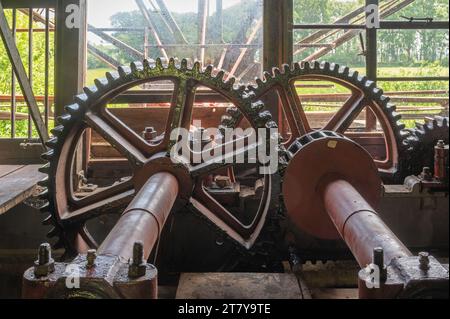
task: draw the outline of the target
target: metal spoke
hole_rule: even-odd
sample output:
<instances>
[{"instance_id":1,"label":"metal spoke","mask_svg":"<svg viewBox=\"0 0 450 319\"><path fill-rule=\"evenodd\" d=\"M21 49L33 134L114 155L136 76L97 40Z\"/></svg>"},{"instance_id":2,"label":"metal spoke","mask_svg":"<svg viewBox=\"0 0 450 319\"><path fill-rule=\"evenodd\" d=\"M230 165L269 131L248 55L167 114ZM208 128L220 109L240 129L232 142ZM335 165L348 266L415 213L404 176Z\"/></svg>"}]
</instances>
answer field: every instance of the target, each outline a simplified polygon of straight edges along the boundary
<instances>
[{"instance_id":1,"label":"metal spoke","mask_svg":"<svg viewBox=\"0 0 450 319\"><path fill-rule=\"evenodd\" d=\"M106 198L96 200L92 202L87 205L72 211L64 213L61 217L61 223L68 225L81 222L85 222L99 216L110 213L118 213L120 208L125 208L127 204L131 201L134 195L134 189L133 189L110 196L112 197L101 196Z\"/></svg>"},{"instance_id":2,"label":"metal spoke","mask_svg":"<svg viewBox=\"0 0 450 319\"><path fill-rule=\"evenodd\" d=\"M127 139L125 138L118 132L99 116L93 113L86 113L86 120L87 124L91 127L116 149L125 157L130 161L133 166L142 166L147 160L146 156Z\"/></svg>"},{"instance_id":3,"label":"metal spoke","mask_svg":"<svg viewBox=\"0 0 450 319\"><path fill-rule=\"evenodd\" d=\"M290 84L288 89L283 87L282 94L283 102L290 106L290 109L292 113L294 123L290 123L292 132L295 137L300 137L312 131L311 130L305 111L303 107L300 99L296 91L294 84Z\"/></svg>"},{"instance_id":4,"label":"metal spoke","mask_svg":"<svg viewBox=\"0 0 450 319\"><path fill-rule=\"evenodd\" d=\"M339 133L343 133L347 130L362 111L367 104L367 100L363 94L353 94L332 118L323 129L326 130L334 131Z\"/></svg>"}]
</instances>

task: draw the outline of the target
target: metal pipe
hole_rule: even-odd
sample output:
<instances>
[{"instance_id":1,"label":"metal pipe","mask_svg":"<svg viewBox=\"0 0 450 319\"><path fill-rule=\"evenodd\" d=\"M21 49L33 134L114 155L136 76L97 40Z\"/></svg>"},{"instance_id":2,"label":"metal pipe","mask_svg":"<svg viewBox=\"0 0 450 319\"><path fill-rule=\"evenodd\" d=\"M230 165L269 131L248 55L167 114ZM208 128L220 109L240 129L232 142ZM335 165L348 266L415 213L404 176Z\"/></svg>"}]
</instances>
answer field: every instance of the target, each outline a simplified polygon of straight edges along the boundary
<instances>
[{"instance_id":1,"label":"metal pipe","mask_svg":"<svg viewBox=\"0 0 450 319\"><path fill-rule=\"evenodd\" d=\"M179 185L176 177L169 173L159 173L151 177L135 197L113 229L98 250L98 254L119 256L125 260L132 258L133 252L133 246L135 242L142 241L144 245L144 260L148 259L155 245L159 238L165 223L171 211L179 192Z\"/></svg>"},{"instance_id":2,"label":"metal pipe","mask_svg":"<svg viewBox=\"0 0 450 319\"><path fill-rule=\"evenodd\" d=\"M377 213L351 184L343 180L335 180L324 185L323 192L323 199L325 208L341 236L349 247L360 266L363 268L372 263L374 249L378 247L382 248L384 252L384 259L387 265L395 258L406 257L412 256L412 254L382 220Z\"/></svg>"}]
</instances>

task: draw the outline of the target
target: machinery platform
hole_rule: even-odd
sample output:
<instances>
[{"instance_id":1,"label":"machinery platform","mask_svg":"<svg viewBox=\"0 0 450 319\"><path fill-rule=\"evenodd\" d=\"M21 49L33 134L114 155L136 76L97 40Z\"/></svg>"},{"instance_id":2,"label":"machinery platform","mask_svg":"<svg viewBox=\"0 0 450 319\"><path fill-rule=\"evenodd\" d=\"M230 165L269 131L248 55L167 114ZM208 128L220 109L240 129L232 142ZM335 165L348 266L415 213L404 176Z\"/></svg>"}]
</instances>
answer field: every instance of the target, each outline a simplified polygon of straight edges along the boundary
<instances>
[{"instance_id":1,"label":"machinery platform","mask_svg":"<svg viewBox=\"0 0 450 319\"><path fill-rule=\"evenodd\" d=\"M42 173L38 172L38 168L42 165L0 165L0 215L6 212L22 202L32 196L37 187L37 183L45 177Z\"/></svg>"}]
</instances>

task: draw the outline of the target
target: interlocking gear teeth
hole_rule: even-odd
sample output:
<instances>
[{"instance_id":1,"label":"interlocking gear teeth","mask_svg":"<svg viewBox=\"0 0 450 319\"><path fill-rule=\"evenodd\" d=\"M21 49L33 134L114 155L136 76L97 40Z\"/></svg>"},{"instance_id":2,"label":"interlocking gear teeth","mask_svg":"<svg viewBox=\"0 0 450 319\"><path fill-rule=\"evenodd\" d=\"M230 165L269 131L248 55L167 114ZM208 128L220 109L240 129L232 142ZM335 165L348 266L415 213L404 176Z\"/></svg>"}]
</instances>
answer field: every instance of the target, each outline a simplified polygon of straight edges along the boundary
<instances>
[{"instance_id":1,"label":"interlocking gear teeth","mask_svg":"<svg viewBox=\"0 0 450 319\"><path fill-rule=\"evenodd\" d=\"M384 181L388 183L393 183L402 182L405 176L405 172L402 168L406 165L408 148L405 141L410 133L405 130L405 126L401 121L401 116L396 113L396 108L394 104L390 103L390 98L383 95L383 90L377 88L374 82L370 80L365 76L361 76L357 71L350 70L348 67L337 64L325 62L314 61L310 62L295 63L291 66L283 65L283 72L279 72L274 69L273 74L265 72L262 79L256 79L256 86L249 86L247 91L252 92L255 100L260 99L277 86L277 87L291 85L292 81L303 76L326 76L328 78L346 82L359 88L365 94L368 99L372 100L378 105L380 110L384 115L391 131L398 154L398 167L393 167L392 172L381 172Z\"/></svg>"},{"instance_id":2,"label":"interlocking gear teeth","mask_svg":"<svg viewBox=\"0 0 450 319\"><path fill-rule=\"evenodd\" d=\"M408 149L407 169L406 176L411 175L418 175L422 171L423 167L433 167L434 161L434 149L438 141L443 140L447 145L449 142L449 121L448 117L443 117L437 116L431 121L429 121L424 124L420 123L416 123L416 128L409 131L411 133L405 141L405 144Z\"/></svg>"},{"instance_id":3,"label":"interlocking gear teeth","mask_svg":"<svg viewBox=\"0 0 450 319\"><path fill-rule=\"evenodd\" d=\"M174 59L170 59L167 66L163 65L162 60L157 58L153 67L148 60L133 63L128 66L120 66L117 72L106 72L106 78L95 80L95 87L84 88L84 93L75 97L75 102L66 108L66 113L61 117L60 124L51 131L54 136L46 145L51 149L44 157L49 163L44 170L48 173L56 173L62 150L67 137L73 130L79 129L77 125L83 118L90 106L94 104L97 98L116 90L129 83L137 83L141 80L155 78L161 75L169 75L174 74L183 79L191 79L195 82L204 83L213 88L225 93L233 100L239 100L242 110L234 113L233 119L237 122L244 111L247 117L255 122L260 121L258 110L262 110L264 106L253 102L253 92L248 92L244 86L236 87L234 78L224 82L225 71L220 71L213 76L213 66L208 66L202 71L200 63L196 63L189 69L187 60L183 59L178 67ZM43 222L47 225L55 226L48 235L57 239L54 249L64 248L69 257L75 253L74 242L76 227L64 225L57 210L56 183L56 178L51 178L41 184L46 188L39 197L47 202L44 211L52 215ZM275 127L275 122L265 114L262 119L264 119L262 127ZM236 124L229 121L227 124Z\"/></svg>"}]
</instances>

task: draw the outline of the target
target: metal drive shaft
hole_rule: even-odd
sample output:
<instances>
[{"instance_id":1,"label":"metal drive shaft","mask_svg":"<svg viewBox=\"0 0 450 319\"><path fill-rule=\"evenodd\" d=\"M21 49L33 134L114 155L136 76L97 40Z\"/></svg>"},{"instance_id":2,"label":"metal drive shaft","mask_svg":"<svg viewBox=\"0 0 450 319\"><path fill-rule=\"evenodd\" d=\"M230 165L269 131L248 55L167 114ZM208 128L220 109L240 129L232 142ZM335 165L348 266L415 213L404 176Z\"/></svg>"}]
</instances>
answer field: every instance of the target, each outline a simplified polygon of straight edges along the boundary
<instances>
[{"instance_id":1,"label":"metal drive shaft","mask_svg":"<svg viewBox=\"0 0 450 319\"><path fill-rule=\"evenodd\" d=\"M133 258L133 246L135 242L143 242L143 256L146 261L148 259L159 237L177 198L179 191L179 185L176 177L169 173L158 173L150 178L124 212L122 216L98 250L98 254L118 256L126 260Z\"/></svg>"},{"instance_id":2,"label":"metal drive shaft","mask_svg":"<svg viewBox=\"0 0 450 319\"><path fill-rule=\"evenodd\" d=\"M323 195L324 206L339 233L350 249L361 267L363 268L372 263L373 259L374 249L381 248L384 252L384 259L386 264L389 264L392 259L412 256L412 254L382 220L377 213L351 184L343 180L336 180L327 184L324 188Z\"/></svg>"}]
</instances>

